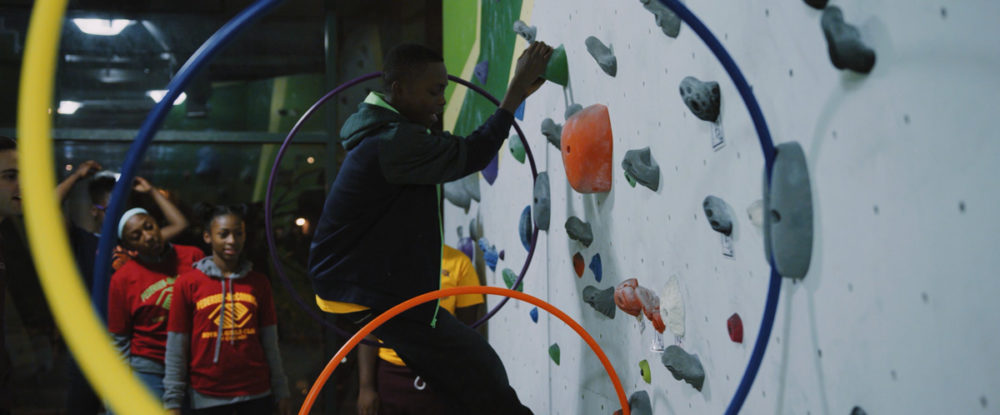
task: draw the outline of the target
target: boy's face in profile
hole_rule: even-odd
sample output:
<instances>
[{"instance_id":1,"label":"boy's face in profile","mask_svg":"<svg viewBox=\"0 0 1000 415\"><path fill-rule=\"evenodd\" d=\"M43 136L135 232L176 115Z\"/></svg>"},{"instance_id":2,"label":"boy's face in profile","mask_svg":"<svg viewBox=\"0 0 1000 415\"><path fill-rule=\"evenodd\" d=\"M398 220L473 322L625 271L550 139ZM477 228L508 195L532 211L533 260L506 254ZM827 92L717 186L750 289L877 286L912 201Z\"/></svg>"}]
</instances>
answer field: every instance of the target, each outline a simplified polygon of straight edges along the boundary
<instances>
[{"instance_id":1,"label":"boy's face in profile","mask_svg":"<svg viewBox=\"0 0 1000 415\"><path fill-rule=\"evenodd\" d=\"M16 150L8 150L4 151L0 151L0 218L5 217L19 215L21 214L21 201L18 177L18 159Z\"/></svg>"},{"instance_id":2,"label":"boy's face in profile","mask_svg":"<svg viewBox=\"0 0 1000 415\"><path fill-rule=\"evenodd\" d=\"M446 103L444 96L444 92L448 82L447 70L443 62L424 64L416 70L413 77L393 83L392 88L391 104L404 116L410 120L430 128L438 121Z\"/></svg>"}]
</instances>

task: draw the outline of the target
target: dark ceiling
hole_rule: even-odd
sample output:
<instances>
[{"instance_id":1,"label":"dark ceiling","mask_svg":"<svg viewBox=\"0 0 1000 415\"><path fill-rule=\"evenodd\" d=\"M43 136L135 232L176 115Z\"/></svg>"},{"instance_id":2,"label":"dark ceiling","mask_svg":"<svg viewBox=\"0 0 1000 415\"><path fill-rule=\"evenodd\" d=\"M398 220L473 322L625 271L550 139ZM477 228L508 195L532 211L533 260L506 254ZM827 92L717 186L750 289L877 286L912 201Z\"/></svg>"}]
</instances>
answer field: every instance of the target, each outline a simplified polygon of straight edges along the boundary
<instances>
[{"instance_id":1,"label":"dark ceiling","mask_svg":"<svg viewBox=\"0 0 1000 415\"><path fill-rule=\"evenodd\" d=\"M71 0L63 28L56 100L69 100L86 103L88 123L105 127L136 126L155 103L146 96L148 90L164 89L173 75L206 39L227 21L253 2L249 0L208 0L194 1L160 0L146 1L124 0ZM222 52L187 90L189 112L197 109L211 83L217 82L262 79L301 73L324 73L326 69L324 36L328 11L334 8L338 27L343 27L343 22L378 19L384 25L393 25L392 19L423 19L424 1L375 1L289 0L244 32ZM33 0L0 0L0 78L3 82L0 112L11 115L0 116L0 124L11 125L16 85L26 30ZM75 18L126 19L133 22L116 36L97 36L84 33L71 21Z\"/></svg>"}]
</instances>

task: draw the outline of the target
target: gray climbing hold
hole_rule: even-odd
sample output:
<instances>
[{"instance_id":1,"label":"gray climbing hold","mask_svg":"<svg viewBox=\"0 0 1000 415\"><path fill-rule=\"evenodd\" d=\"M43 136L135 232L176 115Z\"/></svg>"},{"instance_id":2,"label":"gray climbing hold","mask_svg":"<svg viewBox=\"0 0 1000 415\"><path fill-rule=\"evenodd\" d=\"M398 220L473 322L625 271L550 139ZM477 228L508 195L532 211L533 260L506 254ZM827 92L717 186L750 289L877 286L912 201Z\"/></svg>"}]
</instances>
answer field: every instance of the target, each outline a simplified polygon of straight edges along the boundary
<instances>
[{"instance_id":1,"label":"gray climbing hold","mask_svg":"<svg viewBox=\"0 0 1000 415\"><path fill-rule=\"evenodd\" d=\"M672 38L676 38L679 33L681 25L681 21L680 17L667 7L657 0L640 0L646 10L654 14L656 25L660 27L664 34Z\"/></svg>"},{"instance_id":2,"label":"gray climbing hold","mask_svg":"<svg viewBox=\"0 0 1000 415\"><path fill-rule=\"evenodd\" d=\"M582 105L580 104L573 104L569 106L565 110L564 114L564 118L568 120L571 116L583 109Z\"/></svg>"},{"instance_id":3,"label":"gray climbing hold","mask_svg":"<svg viewBox=\"0 0 1000 415\"><path fill-rule=\"evenodd\" d=\"M867 415L866 411L861 408L862 407L856 406L852 408L850 415Z\"/></svg>"},{"instance_id":4,"label":"gray climbing hold","mask_svg":"<svg viewBox=\"0 0 1000 415\"><path fill-rule=\"evenodd\" d=\"M534 26L529 26L521 20L514 21L513 28L514 32L523 37L529 44L535 41L537 33L537 28Z\"/></svg>"},{"instance_id":5,"label":"gray climbing hold","mask_svg":"<svg viewBox=\"0 0 1000 415\"><path fill-rule=\"evenodd\" d=\"M478 83L485 85L487 81L488 77L489 69L489 62L484 60L478 63L474 68L474 74L475 78L480 82Z\"/></svg>"},{"instance_id":6,"label":"gray climbing hold","mask_svg":"<svg viewBox=\"0 0 1000 415\"><path fill-rule=\"evenodd\" d=\"M470 208L471 198L464 185L462 182L463 178L455 181L444 183L444 193L445 199L456 206L466 210Z\"/></svg>"},{"instance_id":7,"label":"gray climbing hold","mask_svg":"<svg viewBox=\"0 0 1000 415\"><path fill-rule=\"evenodd\" d=\"M548 231L550 220L550 199L549 178L546 172L540 172L537 177L534 184L533 199L532 209L534 213L533 219L536 227L540 230Z\"/></svg>"},{"instance_id":8,"label":"gray climbing hold","mask_svg":"<svg viewBox=\"0 0 1000 415\"><path fill-rule=\"evenodd\" d=\"M589 247L593 240L591 225L574 216L570 216L565 223L565 228L569 237L582 243L585 247Z\"/></svg>"},{"instance_id":9,"label":"gray climbing hold","mask_svg":"<svg viewBox=\"0 0 1000 415\"><path fill-rule=\"evenodd\" d=\"M683 79L679 88L681 97L689 109L699 118L705 121L716 122L718 118L720 110L721 97L718 82L702 82L696 78L689 76Z\"/></svg>"},{"instance_id":10,"label":"gray climbing hold","mask_svg":"<svg viewBox=\"0 0 1000 415\"><path fill-rule=\"evenodd\" d=\"M649 188L657 192L660 178L660 172L658 164L652 159L649 146L641 149L627 151L622 162L622 168L635 180L640 184Z\"/></svg>"},{"instance_id":11,"label":"gray climbing hold","mask_svg":"<svg viewBox=\"0 0 1000 415\"><path fill-rule=\"evenodd\" d=\"M661 362L671 373L675 379L684 381L690 384L699 391L701 392L705 378L705 373L702 364L696 355L686 353L681 347L674 345L669 345L661 357Z\"/></svg>"},{"instance_id":12,"label":"gray climbing hold","mask_svg":"<svg viewBox=\"0 0 1000 415\"><path fill-rule=\"evenodd\" d=\"M821 9L825 8L828 3L828 0L805 0L805 4L806 3L810 6L816 9Z\"/></svg>"},{"instance_id":13,"label":"gray climbing hold","mask_svg":"<svg viewBox=\"0 0 1000 415\"><path fill-rule=\"evenodd\" d=\"M479 175L475 174L471 174L462 179L462 182L466 192L473 201L480 202L481 200L481 196L479 179Z\"/></svg>"},{"instance_id":14,"label":"gray climbing hold","mask_svg":"<svg viewBox=\"0 0 1000 415\"><path fill-rule=\"evenodd\" d=\"M617 70L617 60L612 50L597 38L593 36L589 36L585 41L586 46L588 51L605 73L613 77L616 76Z\"/></svg>"},{"instance_id":15,"label":"gray climbing hold","mask_svg":"<svg viewBox=\"0 0 1000 415\"><path fill-rule=\"evenodd\" d=\"M526 250L530 251L532 228L532 223L531 206L526 206L522 212L519 224L519 234L522 244Z\"/></svg>"},{"instance_id":16,"label":"gray climbing hold","mask_svg":"<svg viewBox=\"0 0 1000 415\"><path fill-rule=\"evenodd\" d=\"M758 229L762 229L764 220L763 217L764 213L763 206L763 200L759 199L747 207L747 213L750 220L753 225Z\"/></svg>"},{"instance_id":17,"label":"gray climbing hold","mask_svg":"<svg viewBox=\"0 0 1000 415\"><path fill-rule=\"evenodd\" d=\"M614 287L610 287L606 289L601 290L591 285L587 285L582 291L583 300L597 311L609 318L614 319L616 307L614 300Z\"/></svg>"},{"instance_id":18,"label":"gray climbing hold","mask_svg":"<svg viewBox=\"0 0 1000 415\"><path fill-rule=\"evenodd\" d=\"M550 144L561 150L561 143L562 125L555 123L550 117L543 120L541 127L541 131Z\"/></svg>"},{"instance_id":19,"label":"gray climbing hold","mask_svg":"<svg viewBox=\"0 0 1000 415\"><path fill-rule=\"evenodd\" d=\"M703 209L706 217L712 229L725 235L731 235L733 227L734 216L732 208L722 199L712 195L708 195L703 202Z\"/></svg>"},{"instance_id":20,"label":"gray climbing hold","mask_svg":"<svg viewBox=\"0 0 1000 415\"><path fill-rule=\"evenodd\" d=\"M837 6L830 6L824 10L821 20L821 26L828 45L829 55L835 67L839 69L849 69L861 73L869 74L875 63L876 58L875 51L862 42L860 32L856 27L845 22L842 11Z\"/></svg>"},{"instance_id":21,"label":"gray climbing hold","mask_svg":"<svg viewBox=\"0 0 1000 415\"><path fill-rule=\"evenodd\" d=\"M773 257L777 272L784 277L800 279L806 275L810 265L813 241L813 212L810 180L804 152L798 142L788 142L777 145L771 180L768 187L766 171L764 178L764 235L767 258Z\"/></svg>"},{"instance_id":22,"label":"gray climbing hold","mask_svg":"<svg viewBox=\"0 0 1000 415\"><path fill-rule=\"evenodd\" d=\"M629 399L630 413L633 415L653 415L652 406L650 398L647 392L643 390L632 393Z\"/></svg>"},{"instance_id":23,"label":"gray climbing hold","mask_svg":"<svg viewBox=\"0 0 1000 415\"><path fill-rule=\"evenodd\" d=\"M476 216L470 219L469 226L469 237L477 241L482 235L481 231L482 227L481 220L479 217L478 211Z\"/></svg>"}]
</instances>

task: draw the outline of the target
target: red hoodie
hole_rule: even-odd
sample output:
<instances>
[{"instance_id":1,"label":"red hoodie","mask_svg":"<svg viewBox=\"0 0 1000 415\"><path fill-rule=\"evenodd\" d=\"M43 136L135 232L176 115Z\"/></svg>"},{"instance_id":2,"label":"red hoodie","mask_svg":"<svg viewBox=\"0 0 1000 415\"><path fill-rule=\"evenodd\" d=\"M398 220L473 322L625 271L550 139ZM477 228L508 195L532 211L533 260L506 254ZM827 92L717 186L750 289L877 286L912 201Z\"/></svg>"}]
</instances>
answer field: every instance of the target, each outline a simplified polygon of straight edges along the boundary
<instances>
[{"instance_id":1,"label":"red hoodie","mask_svg":"<svg viewBox=\"0 0 1000 415\"><path fill-rule=\"evenodd\" d=\"M259 335L259 328L276 324L276 317L270 284L266 276L257 272L251 271L241 278L230 279L212 278L196 268L180 276L175 285L175 295L169 321L169 332L188 334L190 339L189 376L191 387L203 394L224 397L246 396L264 393L270 389L270 370ZM222 318L222 341L218 343L220 314ZM218 360L214 359L218 348Z\"/></svg>"},{"instance_id":2,"label":"red hoodie","mask_svg":"<svg viewBox=\"0 0 1000 415\"><path fill-rule=\"evenodd\" d=\"M174 291L173 284L179 275L192 269L192 264L205 256L197 247L178 245L172 245L174 255L157 264L145 264L138 260L129 261L113 274L110 284L108 298L108 329L111 333L131 336L130 347L131 355L140 356L162 362L164 359L168 317Z\"/></svg>"}]
</instances>

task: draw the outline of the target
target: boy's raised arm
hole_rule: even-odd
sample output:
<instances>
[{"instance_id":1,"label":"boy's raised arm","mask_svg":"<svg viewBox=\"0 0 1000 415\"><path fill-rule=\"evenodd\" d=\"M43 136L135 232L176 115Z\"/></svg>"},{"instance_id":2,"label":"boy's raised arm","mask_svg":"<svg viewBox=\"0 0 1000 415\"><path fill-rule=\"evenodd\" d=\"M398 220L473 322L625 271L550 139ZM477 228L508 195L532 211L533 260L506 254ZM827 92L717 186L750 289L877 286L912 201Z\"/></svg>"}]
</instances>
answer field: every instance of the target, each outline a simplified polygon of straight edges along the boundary
<instances>
[{"instance_id":1,"label":"boy's raised arm","mask_svg":"<svg viewBox=\"0 0 1000 415\"><path fill-rule=\"evenodd\" d=\"M431 133L417 126L404 124L398 127L392 140L380 144L380 167L387 180L392 183L433 184L449 182L483 169L496 154L508 134L513 121L513 113L521 103L544 83L542 76L553 49L542 42L535 42L520 55L514 75L498 110L474 132L464 138L445 133Z\"/></svg>"}]
</instances>

